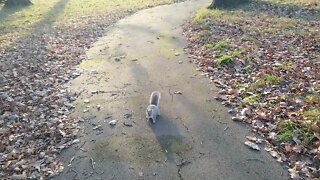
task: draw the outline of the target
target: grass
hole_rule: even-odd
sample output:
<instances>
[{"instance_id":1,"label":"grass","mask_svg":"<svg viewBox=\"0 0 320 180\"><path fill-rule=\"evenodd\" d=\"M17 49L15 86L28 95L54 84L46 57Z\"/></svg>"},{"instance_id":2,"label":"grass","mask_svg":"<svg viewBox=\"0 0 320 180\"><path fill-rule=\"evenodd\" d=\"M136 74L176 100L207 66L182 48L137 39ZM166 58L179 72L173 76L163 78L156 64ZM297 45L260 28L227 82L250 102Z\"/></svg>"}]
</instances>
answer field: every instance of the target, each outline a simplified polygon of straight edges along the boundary
<instances>
[{"instance_id":1,"label":"grass","mask_svg":"<svg viewBox=\"0 0 320 180\"><path fill-rule=\"evenodd\" d=\"M202 46L206 49L210 49L214 48L214 44L209 42L207 42Z\"/></svg>"},{"instance_id":2,"label":"grass","mask_svg":"<svg viewBox=\"0 0 320 180\"><path fill-rule=\"evenodd\" d=\"M42 24L48 24L53 27L57 26L66 25L77 22L87 17L105 15L119 12L120 11L129 11L158 4L170 3L174 0L119 0L115 1L111 0L32 0L33 5L26 7L5 8L0 4L0 48L6 43L10 43L16 39L33 31L42 28Z\"/></svg>"},{"instance_id":3,"label":"grass","mask_svg":"<svg viewBox=\"0 0 320 180\"><path fill-rule=\"evenodd\" d=\"M278 4L289 5L307 6L312 5L314 5L320 2L317 0L265 0L268 2L273 2Z\"/></svg>"},{"instance_id":4,"label":"grass","mask_svg":"<svg viewBox=\"0 0 320 180\"><path fill-rule=\"evenodd\" d=\"M283 82L283 78L275 76L275 75L266 74L264 80L266 83L273 85L278 85L282 83Z\"/></svg>"},{"instance_id":5,"label":"grass","mask_svg":"<svg viewBox=\"0 0 320 180\"><path fill-rule=\"evenodd\" d=\"M219 50L224 49L230 47L229 43L226 41L220 41L216 43L214 47L216 49L221 49Z\"/></svg>"},{"instance_id":6,"label":"grass","mask_svg":"<svg viewBox=\"0 0 320 180\"><path fill-rule=\"evenodd\" d=\"M242 104L242 105L251 104L259 103L261 100L258 96L252 95L250 96L249 96L243 99Z\"/></svg>"},{"instance_id":7,"label":"grass","mask_svg":"<svg viewBox=\"0 0 320 180\"><path fill-rule=\"evenodd\" d=\"M320 118L320 84L318 80L319 60L320 54L317 50L308 47L318 47L316 40L320 38L319 30L320 12L319 0L251 0L251 2L237 7L230 7L223 9L216 9L210 10L205 7L200 9L193 20L193 26L189 28L196 34L201 34L200 39L196 39L192 43L205 42L211 46L206 45L210 50L204 51L202 57L211 57L215 62L214 67L220 74L214 77L227 83L226 89L237 87L241 98L233 98L236 96L228 96L228 99L236 103L238 110L248 106L255 111L247 120L260 120L267 124L275 124L274 128L259 128L253 127L253 130L268 136L270 132L276 133L277 137L274 141L266 139L282 153L286 155L288 162L293 165L302 159L291 159L292 152L285 151L282 145L289 145L293 147L297 144L305 146L307 151L300 152L302 157L311 155L310 150L319 148ZM190 47L190 51L193 55L198 56L199 46ZM309 166L315 169L320 164L313 160ZM234 55L235 50L245 50L245 52ZM298 172L303 178L308 177L305 172ZM307 72L301 71L305 67L312 67ZM188 33L189 39L193 40L193 33ZM258 112L266 113L267 119L262 115ZM300 140L301 144L297 142L296 138Z\"/></svg>"},{"instance_id":8,"label":"grass","mask_svg":"<svg viewBox=\"0 0 320 180\"><path fill-rule=\"evenodd\" d=\"M320 106L320 95L318 94L309 94L305 96L306 100L306 103L310 105Z\"/></svg>"},{"instance_id":9,"label":"grass","mask_svg":"<svg viewBox=\"0 0 320 180\"><path fill-rule=\"evenodd\" d=\"M217 60L215 63L217 64L215 65L221 66L219 65L224 65L229 63L232 62L234 57L231 55L224 55L218 59Z\"/></svg>"},{"instance_id":10,"label":"grass","mask_svg":"<svg viewBox=\"0 0 320 180\"><path fill-rule=\"evenodd\" d=\"M221 57L217 59L215 63L217 66L226 65L233 62L234 61L236 57L240 56L243 52L243 51L236 50L234 51L229 54L222 55ZM218 50L217 54L218 52L219 54L221 49L227 47L225 46L232 47L227 44L223 43L217 43L214 48ZM215 48L217 47L218 45L218 48Z\"/></svg>"},{"instance_id":11,"label":"grass","mask_svg":"<svg viewBox=\"0 0 320 180\"><path fill-rule=\"evenodd\" d=\"M308 142L312 141L313 137L314 137L312 131L307 127L296 123L291 121L292 120L284 120L284 121L280 123L280 130L278 136L280 141L285 142L291 141L296 130L299 133L298 138L299 140Z\"/></svg>"},{"instance_id":12,"label":"grass","mask_svg":"<svg viewBox=\"0 0 320 180\"><path fill-rule=\"evenodd\" d=\"M278 77L274 75L267 74L263 77L265 78L260 79L255 82L254 82L249 86L248 91L252 91L254 92L258 90L256 89L262 88L267 85L269 84L270 85L280 85L284 81L282 77Z\"/></svg>"},{"instance_id":13,"label":"grass","mask_svg":"<svg viewBox=\"0 0 320 180\"><path fill-rule=\"evenodd\" d=\"M246 74L250 74L252 71L250 67L248 66L247 66L243 68L242 67L242 71Z\"/></svg>"},{"instance_id":14,"label":"grass","mask_svg":"<svg viewBox=\"0 0 320 180\"><path fill-rule=\"evenodd\" d=\"M303 112L303 116L304 118L307 122L309 121L311 123L316 123L320 125L320 110L319 106L318 108L314 107L316 108L313 108L309 110Z\"/></svg>"},{"instance_id":15,"label":"grass","mask_svg":"<svg viewBox=\"0 0 320 180\"><path fill-rule=\"evenodd\" d=\"M285 142L290 141L292 139L294 131L296 128L296 124L289 120L285 120L285 121L281 123L282 128L279 133L278 136L280 140L280 141Z\"/></svg>"},{"instance_id":16,"label":"grass","mask_svg":"<svg viewBox=\"0 0 320 180\"><path fill-rule=\"evenodd\" d=\"M7 9L1 6L0 13L0 22L1 26L16 26L23 26L27 24L33 24L39 21L44 18L46 14L56 6L60 4L61 8L59 16L57 23L66 19L78 19L84 17L82 16L100 15L104 13L110 13L115 12L119 10L130 10L147 6L152 5L158 3L167 3L174 2L171 0L164 0L160 1L150 0L119 0L115 1L105 0L52 0L48 1L44 0L32 0L33 5L22 9L18 8ZM11 13L8 15L6 14Z\"/></svg>"},{"instance_id":17,"label":"grass","mask_svg":"<svg viewBox=\"0 0 320 180\"><path fill-rule=\"evenodd\" d=\"M281 68L285 70L290 70L288 69L292 68L292 63L289 61L285 61L281 67ZM290 50L289 49L289 51L290 51Z\"/></svg>"}]
</instances>

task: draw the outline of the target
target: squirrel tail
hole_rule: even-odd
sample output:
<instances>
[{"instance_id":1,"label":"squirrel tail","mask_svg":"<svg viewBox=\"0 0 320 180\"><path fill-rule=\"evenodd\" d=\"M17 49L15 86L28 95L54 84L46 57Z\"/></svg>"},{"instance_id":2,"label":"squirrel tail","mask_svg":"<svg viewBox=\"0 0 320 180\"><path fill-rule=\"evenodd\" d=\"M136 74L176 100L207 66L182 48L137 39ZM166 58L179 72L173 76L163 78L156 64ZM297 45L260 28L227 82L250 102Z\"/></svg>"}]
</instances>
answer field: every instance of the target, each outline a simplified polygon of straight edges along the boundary
<instances>
[{"instance_id":1,"label":"squirrel tail","mask_svg":"<svg viewBox=\"0 0 320 180\"><path fill-rule=\"evenodd\" d=\"M151 105L155 105L158 106L159 105L160 97L160 95L161 97L160 92L156 91L153 91L150 97L150 103Z\"/></svg>"}]
</instances>

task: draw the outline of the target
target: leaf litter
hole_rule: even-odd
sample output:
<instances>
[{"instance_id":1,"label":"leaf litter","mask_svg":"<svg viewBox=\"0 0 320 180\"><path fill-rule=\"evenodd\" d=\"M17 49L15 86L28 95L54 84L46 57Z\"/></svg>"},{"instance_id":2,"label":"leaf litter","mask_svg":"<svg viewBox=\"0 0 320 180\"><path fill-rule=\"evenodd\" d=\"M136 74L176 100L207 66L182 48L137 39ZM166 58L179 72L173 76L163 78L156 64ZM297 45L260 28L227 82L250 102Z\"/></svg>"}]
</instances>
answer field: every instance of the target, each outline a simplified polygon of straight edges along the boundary
<instances>
[{"instance_id":1,"label":"leaf litter","mask_svg":"<svg viewBox=\"0 0 320 180\"><path fill-rule=\"evenodd\" d=\"M67 20L54 27L47 24L40 24L29 34L18 38L10 47L5 45L0 48L0 155L0 179L46 179L58 174L64 170L64 166L58 157L61 151L72 145L80 142L76 137L79 129L78 122L82 122L70 116L74 108L71 103L79 96L81 92L70 92L63 84L81 75L81 71L77 66L82 61L86 59L85 51L92 46L95 41L105 33L104 29L121 18L132 13L133 9L126 11L121 11L111 14L97 15L82 17L81 21L75 20ZM153 6L163 4L163 2L155 2ZM83 103L91 103L88 99ZM96 108L101 109L100 104ZM178 2L181 0L176 0L172 2ZM140 9L136 7L135 11Z\"/></svg>"},{"instance_id":2,"label":"leaf litter","mask_svg":"<svg viewBox=\"0 0 320 180\"><path fill-rule=\"evenodd\" d=\"M215 99L232 109L228 112L233 115L232 120L251 124L252 130L265 139L266 149L279 162L288 164L291 179L315 179L320 178L320 80L320 9L319 5L297 6L278 4L271 0L266 1L255 1L231 10L209 10L204 8L199 11L194 20L187 22L184 27L184 33L190 44L184 49L198 66L197 70L203 71L203 75L211 79L214 84L221 89ZM262 140L255 137L248 136L245 145L256 150L260 150L258 145Z\"/></svg>"}]
</instances>

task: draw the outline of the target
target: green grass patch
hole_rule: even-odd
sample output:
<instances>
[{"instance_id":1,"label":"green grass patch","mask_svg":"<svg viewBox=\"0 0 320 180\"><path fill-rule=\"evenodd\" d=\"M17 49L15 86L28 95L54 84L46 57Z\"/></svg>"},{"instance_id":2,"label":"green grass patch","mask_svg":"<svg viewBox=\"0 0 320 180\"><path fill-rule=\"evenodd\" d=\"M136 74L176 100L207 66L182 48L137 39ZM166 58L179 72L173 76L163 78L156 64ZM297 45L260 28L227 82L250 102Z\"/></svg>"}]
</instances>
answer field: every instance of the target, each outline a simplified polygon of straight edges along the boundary
<instances>
[{"instance_id":1,"label":"green grass patch","mask_svg":"<svg viewBox=\"0 0 320 180\"><path fill-rule=\"evenodd\" d=\"M215 63L217 66L226 65L234 61L235 58L239 56L244 52L242 51L237 50L231 53L232 54L222 55L222 57L218 58Z\"/></svg>"},{"instance_id":2,"label":"green grass patch","mask_svg":"<svg viewBox=\"0 0 320 180\"><path fill-rule=\"evenodd\" d=\"M315 107L313 108L312 108L309 110L303 112L303 115L304 119L313 123L315 122L320 125L320 109L319 107Z\"/></svg>"},{"instance_id":3,"label":"green grass patch","mask_svg":"<svg viewBox=\"0 0 320 180\"><path fill-rule=\"evenodd\" d=\"M257 80L257 81L252 83L248 89L248 91L253 91L253 92L260 88L264 87L266 85L266 81L262 79L263 80Z\"/></svg>"},{"instance_id":4,"label":"green grass patch","mask_svg":"<svg viewBox=\"0 0 320 180\"><path fill-rule=\"evenodd\" d=\"M320 97L319 93L317 94L309 94L305 96L306 103L309 105L313 105L320 106Z\"/></svg>"},{"instance_id":5,"label":"green grass patch","mask_svg":"<svg viewBox=\"0 0 320 180\"><path fill-rule=\"evenodd\" d=\"M275 75L266 74L264 80L266 83L273 85L278 85L282 83L283 82L283 78L275 76Z\"/></svg>"},{"instance_id":6,"label":"green grass patch","mask_svg":"<svg viewBox=\"0 0 320 180\"><path fill-rule=\"evenodd\" d=\"M216 65L221 66L219 65L224 65L232 62L234 57L231 55L224 55L218 59L217 60L215 63Z\"/></svg>"},{"instance_id":7,"label":"green grass patch","mask_svg":"<svg viewBox=\"0 0 320 180\"><path fill-rule=\"evenodd\" d=\"M122 11L134 10L159 4L171 3L175 0L119 0L115 1L111 0L32 0L33 5L25 7L18 7L6 8L0 5L0 48L8 41L12 41L33 31L41 29L45 25L52 27L71 24L75 22L81 22L84 18L93 16L99 18L100 16L104 16Z\"/></svg>"},{"instance_id":8,"label":"green grass patch","mask_svg":"<svg viewBox=\"0 0 320 180\"><path fill-rule=\"evenodd\" d=\"M293 139L294 131L298 131L299 133L298 139L302 141L305 141L310 142L313 138L313 134L309 128L293 122L290 120L285 120L280 123L280 130L278 134L279 140L283 142L287 142Z\"/></svg>"},{"instance_id":9,"label":"green grass patch","mask_svg":"<svg viewBox=\"0 0 320 180\"><path fill-rule=\"evenodd\" d=\"M247 104L252 104L259 103L261 100L258 96L252 95L250 96L249 96L243 99L242 103Z\"/></svg>"},{"instance_id":10,"label":"green grass patch","mask_svg":"<svg viewBox=\"0 0 320 180\"><path fill-rule=\"evenodd\" d=\"M289 70L292 66L292 63L289 61L285 61L281 67L281 68L285 70Z\"/></svg>"},{"instance_id":11,"label":"green grass patch","mask_svg":"<svg viewBox=\"0 0 320 180\"><path fill-rule=\"evenodd\" d=\"M173 0L162 0L158 1L154 0L119 0L115 1L103 0L49 0L51 1L43 0L32 0L33 5L23 8L19 7L15 8L10 8L8 9L0 6L0 25L7 26L24 26L25 23L32 24L39 21L44 18L45 18L47 14L53 11L57 12L56 16L59 16L59 20L63 20L71 18L82 18L83 16L100 15L106 13L115 12L119 10L129 10L143 7L156 4L173 2Z\"/></svg>"},{"instance_id":12,"label":"green grass patch","mask_svg":"<svg viewBox=\"0 0 320 180\"><path fill-rule=\"evenodd\" d=\"M282 128L279 133L278 136L280 140L280 141L285 142L287 142L291 140L293 136L293 133L296 128L296 124L289 120L285 120L281 123L280 127L281 125Z\"/></svg>"},{"instance_id":13,"label":"green grass patch","mask_svg":"<svg viewBox=\"0 0 320 180\"><path fill-rule=\"evenodd\" d=\"M204 7L199 10L197 12L194 18L194 23L198 23L198 24L202 22L203 19L208 18L219 14L215 14L218 12L221 12L219 11L216 12L211 10L206 7Z\"/></svg>"},{"instance_id":14,"label":"green grass patch","mask_svg":"<svg viewBox=\"0 0 320 180\"><path fill-rule=\"evenodd\" d=\"M238 17L232 15L234 14L230 11L221 9L208 9L206 5L205 7L203 7L199 10L197 12L193 20L193 22L197 24L201 24L207 20L205 19L212 18L219 18L228 19L232 19L236 18L237 19Z\"/></svg>"},{"instance_id":15,"label":"green grass patch","mask_svg":"<svg viewBox=\"0 0 320 180\"><path fill-rule=\"evenodd\" d=\"M249 74L253 71L252 70L249 66L245 66L247 67L242 68L242 70L245 74Z\"/></svg>"},{"instance_id":16,"label":"green grass patch","mask_svg":"<svg viewBox=\"0 0 320 180\"><path fill-rule=\"evenodd\" d=\"M210 49L214 48L214 44L209 42L207 42L202 46L206 49Z\"/></svg>"},{"instance_id":17,"label":"green grass patch","mask_svg":"<svg viewBox=\"0 0 320 180\"><path fill-rule=\"evenodd\" d=\"M278 85L284 82L283 78L275 76L275 75L266 74L265 77L252 83L248 89L248 91L252 91L254 92L258 90L256 89L262 88L266 85L268 84L273 85Z\"/></svg>"},{"instance_id":18,"label":"green grass patch","mask_svg":"<svg viewBox=\"0 0 320 180\"><path fill-rule=\"evenodd\" d=\"M214 47L214 48L219 50L231 47L228 42L229 41L219 41L221 42L217 42Z\"/></svg>"}]
</instances>

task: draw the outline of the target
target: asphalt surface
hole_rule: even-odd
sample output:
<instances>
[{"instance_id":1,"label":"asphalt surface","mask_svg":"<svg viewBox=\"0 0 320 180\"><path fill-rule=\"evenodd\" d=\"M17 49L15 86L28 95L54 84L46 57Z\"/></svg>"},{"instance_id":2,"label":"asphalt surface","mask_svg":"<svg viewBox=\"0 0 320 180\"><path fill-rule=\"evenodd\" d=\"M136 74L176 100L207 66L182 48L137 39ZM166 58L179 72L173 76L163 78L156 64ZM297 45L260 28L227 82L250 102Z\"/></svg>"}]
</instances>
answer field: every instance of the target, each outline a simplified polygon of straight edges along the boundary
<instances>
[{"instance_id":1,"label":"asphalt surface","mask_svg":"<svg viewBox=\"0 0 320 180\"><path fill-rule=\"evenodd\" d=\"M199 8L210 3L210 0L193 1L161 6L141 11L121 20L106 30L106 35L99 40L87 53L89 59L79 66L84 69L83 74L68 84L70 90L80 93L79 98L74 102L75 110L74 117L81 117L79 137L80 142L62 153L62 159L65 164L65 171L54 179L186 179L232 179L236 180L263 179L287 179L286 171L265 151L255 152L244 145L245 136L251 134L246 126L232 121L227 108L213 99L218 90L208 79L203 77L194 64L190 63L188 58L183 49L187 43L182 34L182 24ZM156 124L149 124L145 118L145 111L148 105L150 93L154 90L160 91L162 96L160 103L161 115ZM113 128L108 124L112 120L117 120L117 124ZM174 94L179 91L183 94Z\"/></svg>"}]
</instances>

